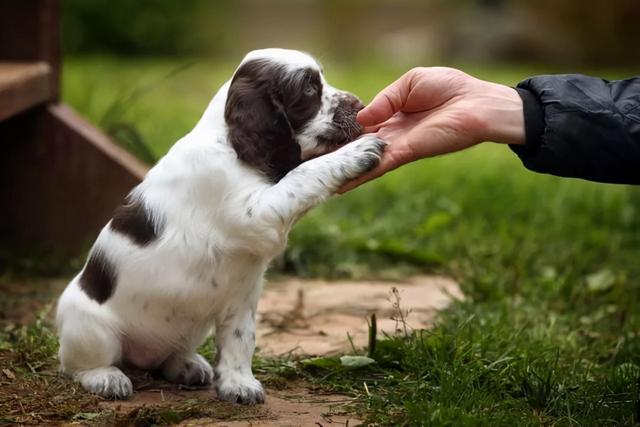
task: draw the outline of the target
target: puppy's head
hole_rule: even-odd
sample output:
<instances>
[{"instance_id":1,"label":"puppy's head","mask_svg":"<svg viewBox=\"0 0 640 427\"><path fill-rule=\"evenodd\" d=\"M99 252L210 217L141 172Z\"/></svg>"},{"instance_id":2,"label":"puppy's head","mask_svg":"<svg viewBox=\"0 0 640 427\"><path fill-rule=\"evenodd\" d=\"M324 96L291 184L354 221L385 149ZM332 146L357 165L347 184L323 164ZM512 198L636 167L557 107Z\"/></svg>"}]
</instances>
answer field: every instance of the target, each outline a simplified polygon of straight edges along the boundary
<instances>
[{"instance_id":1,"label":"puppy's head","mask_svg":"<svg viewBox=\"0 0 640 427\"><path fill-rule=\"evenodd\" d=\"M225 108L225 117L229 139L241 160L260 171L273 181L277 181L303 161L328 152L354 139L362 132L355 119L357 113L363 106L355 96L330 86L324 79L321 67L315 59L303 52L280 49L266 49L249 52L236 71L229 86Z\"/></svg>"}]
</instances>

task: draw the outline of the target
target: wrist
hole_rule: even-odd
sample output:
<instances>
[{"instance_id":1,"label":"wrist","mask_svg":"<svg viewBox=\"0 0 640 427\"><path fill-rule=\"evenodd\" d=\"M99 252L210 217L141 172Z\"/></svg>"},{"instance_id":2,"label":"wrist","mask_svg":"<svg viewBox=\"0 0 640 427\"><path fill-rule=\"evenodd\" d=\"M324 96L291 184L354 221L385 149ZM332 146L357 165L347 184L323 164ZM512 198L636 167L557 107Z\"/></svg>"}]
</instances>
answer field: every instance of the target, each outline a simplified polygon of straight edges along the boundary
<instances>
[{"instance_id":1,"label":"wrist","mask_svg":"<svg viewBox=\"0 0 640 427\"><path fill-rule=\"evenodd\" d=\"M499 143L521 145L525 145L525 126L524 119L523 102L521 97L516 90L510 87L494 83L484 82L487 86L483 88L478 99L478 109L483 130L480 136L483 141L491 141Z\"/></svg>"}]
</instances>

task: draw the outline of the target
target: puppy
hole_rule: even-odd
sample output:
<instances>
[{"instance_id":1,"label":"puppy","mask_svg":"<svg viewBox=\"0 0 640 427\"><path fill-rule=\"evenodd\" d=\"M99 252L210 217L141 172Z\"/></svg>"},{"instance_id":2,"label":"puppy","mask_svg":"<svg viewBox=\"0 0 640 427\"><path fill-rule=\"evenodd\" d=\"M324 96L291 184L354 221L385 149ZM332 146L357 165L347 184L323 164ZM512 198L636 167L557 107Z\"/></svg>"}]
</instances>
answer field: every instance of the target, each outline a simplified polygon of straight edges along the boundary
<instances>
[{"instance_id":1,"label":"puppy","mask_svg":"<svg viewBox=\"0 0 640 427\"><path fill-rule=\"evenodd\" d=\"M255 313L267 266L274 257L283 252L291 226L311 208L330 197L342 184L365 173L377 165L386 143L369 134L356 139L361 131L354 118L362 105L354 95L333 88L325 81L320 65L306 53L276 48L249 52L230 80L222 86L193 130L177 142L149 172L142 183L135 187L100 233L81 272L69 284L58 302L56 320L59 334L61 370L81 383L87 391L111 398L126 398L132 394L132 382L119 368L123 366L159 370L168 381L193 386L215 386L220 399L246 404L263 403L266 394L252 373L251 364L255 343ZM195 350L214 329L216 352L214 368Z\"/></svg>"}]
</instances>

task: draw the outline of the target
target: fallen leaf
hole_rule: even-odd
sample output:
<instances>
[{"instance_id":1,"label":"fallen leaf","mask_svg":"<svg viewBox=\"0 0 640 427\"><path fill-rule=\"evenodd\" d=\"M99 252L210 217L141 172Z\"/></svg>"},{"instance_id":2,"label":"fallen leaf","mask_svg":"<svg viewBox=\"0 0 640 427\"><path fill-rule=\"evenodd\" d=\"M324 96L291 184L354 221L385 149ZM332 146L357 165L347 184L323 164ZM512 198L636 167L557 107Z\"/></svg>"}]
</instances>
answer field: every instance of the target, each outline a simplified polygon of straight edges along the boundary
<instances>
[{"instance_id":1,"label":"fallen leaf","mask_svg":"<svg viewBox=\"0 0 640 427\"><path fill-rule=\"evenodd\" d=\"M587 276L586 281L588 290L593 292L606 291L614 285L616 278L614 274L608 269L603 269Z\"/></svg>"},{"instance_id":2,"label":"fallen leaf","mask_svg":"<svg viewBox=\"0 0 640 427\"><path fill-rule=\"evenodd\" d=\"M7 377L12 380L14 380L16 379L15 374L11 371L9 369L3 368L2 371L6 377Z\"/></svg>"},{"instance_id":3,"label":"fallen leaf","mask_svg":"<svg viewBox=\"0 0 640 427\"><path fill-rule=\"evenodd\" d=\"M85 412L80 412L72 417L73 420L85 420L89 421L94 420L101 416L103 414L99 413Z\"/></svg>"},{"instance_id":4,"label":"fallen leaf","mask_svg":"<svg viewBox=\"0 0 640 427\"><path fill-rule=\"evenodd\" d=\"M358 367L363 367L375 363L374 359L364 356L343 356L339 358L342 366L349 367L357 368Z\"/></svg>"}]
</instances>

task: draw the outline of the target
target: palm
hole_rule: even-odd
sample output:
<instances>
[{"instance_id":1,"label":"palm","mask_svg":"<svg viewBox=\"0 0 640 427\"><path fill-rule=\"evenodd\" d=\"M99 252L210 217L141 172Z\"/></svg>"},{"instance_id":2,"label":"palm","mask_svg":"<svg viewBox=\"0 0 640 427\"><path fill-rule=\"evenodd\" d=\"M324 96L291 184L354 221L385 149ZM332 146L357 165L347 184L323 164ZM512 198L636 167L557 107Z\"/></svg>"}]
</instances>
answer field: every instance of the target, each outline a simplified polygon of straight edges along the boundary
<instances>
[{"instance_id":1,"label":"palm","mask_svg":"<svg viewBox=\"0 0 640 427\"><path fill-rule=\"evenodd\" d=\"M377 134L390 144L384 154L381 167L386 168L410 162L417 159L460 150L476 143L475 138L470 132L473 127L469 115L463 107L459 105L462 101L450 100L433 109L411 113L402 112L398 113L378 127Z\"/></svg>"}]
</instances>

